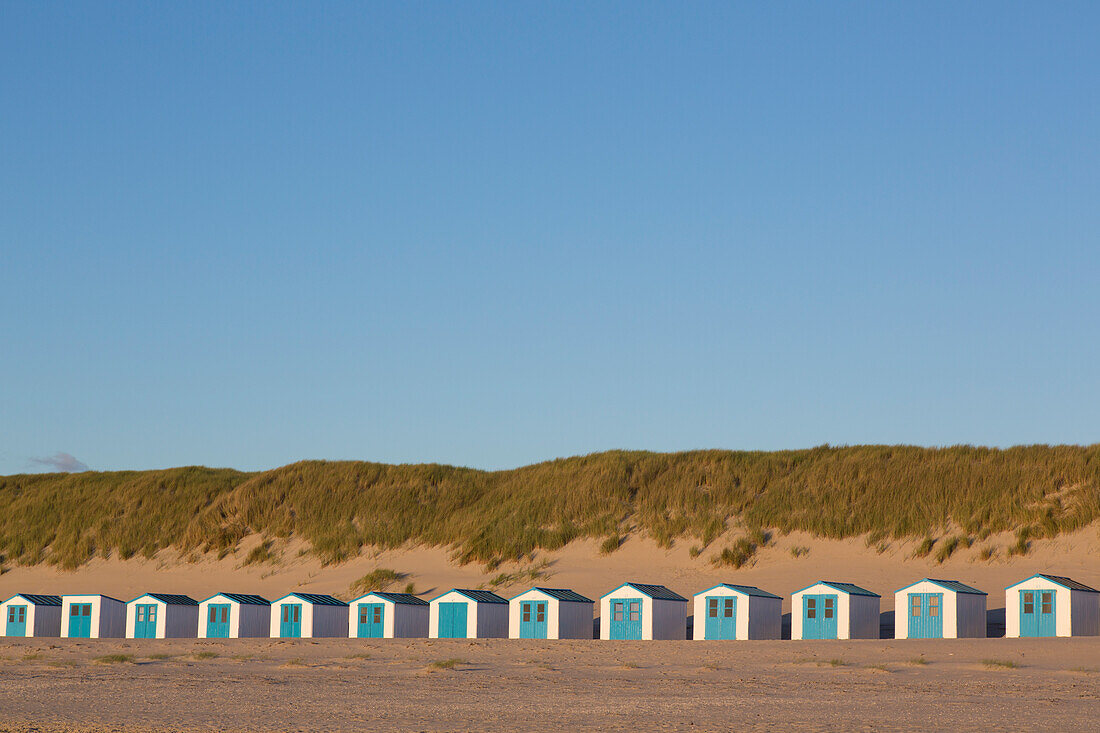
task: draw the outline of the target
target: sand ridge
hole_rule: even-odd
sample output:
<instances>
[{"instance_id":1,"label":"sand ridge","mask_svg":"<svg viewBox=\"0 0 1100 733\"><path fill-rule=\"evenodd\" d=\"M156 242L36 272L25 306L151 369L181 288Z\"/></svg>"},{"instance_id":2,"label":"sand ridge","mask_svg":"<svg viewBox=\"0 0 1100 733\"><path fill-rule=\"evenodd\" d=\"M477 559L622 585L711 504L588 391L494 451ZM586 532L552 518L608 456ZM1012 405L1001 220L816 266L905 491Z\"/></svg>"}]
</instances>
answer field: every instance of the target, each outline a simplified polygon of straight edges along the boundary
<instances>
[{"instance_id":1,"label":"sand ridge","mask_svg":"<svg viewBox=\"0 0 1100 733\"><path fill-rule=\"evenodd\" d=\"M864 538L830 540L798 534L777 537L741 570L713 565L711 559L735 534L719 539L696 558L690 557L691 539L683 539L668 550L643 537L630 536L616 552L601 556L595 540L575 541L558 552L539 552L523 563L508 563L489 571L481 564L458 565L446 547L414 547L380 551L367 550L346 563L324 566L297 540L278 547L281 563L243 566L243 559L259 538L252 538L236 552L219 560L209 556L189 563L167 550L152 559L96 559L73 572L46 565L11 568L0 577L0 594L4 599L16 593L102 593L126 600L146 592L184 593L201 600L221 591L258 593L272 600L295 590L329 593L349 599L351 583L376 568L391 568L404 576L391 590L402 590L409 582L426 598L456 587L487 588L508 597L535 585L571 588L594 599L627 581L660 583L687 597L723 581L754 585L784 597L784 612L789 612L790 594L821 579L853 582L881 595L883 612L893 608L893 591L923 577L957 579L989 593L989 608L1004 607L1004 587L1038 572L1066 575L1100 589L1100 524L1052 539L1034 540L1027 556L1006 557L1005 548L1015 540L1011 535L994 536L956 553L941 565L931 557L913 558L918 541L893 542L881 553ZM989 562L977 559L981 547L998 547L998 554ZM805 553L794 557L791 548L805 548ZM503 583L492 583L503 574Z\"/></svg>"}]
</instances>

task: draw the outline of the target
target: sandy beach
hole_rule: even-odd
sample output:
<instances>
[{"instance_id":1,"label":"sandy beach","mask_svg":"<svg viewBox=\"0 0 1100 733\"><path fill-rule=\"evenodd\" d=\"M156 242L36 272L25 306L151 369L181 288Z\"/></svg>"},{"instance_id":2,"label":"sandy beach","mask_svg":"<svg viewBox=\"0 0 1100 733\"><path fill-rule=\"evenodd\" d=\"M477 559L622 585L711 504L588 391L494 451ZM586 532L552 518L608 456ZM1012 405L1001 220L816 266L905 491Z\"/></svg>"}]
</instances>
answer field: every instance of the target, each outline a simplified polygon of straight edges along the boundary
<instances>
[{"instance_id":1,"label":"sandy beach","mask_svg":"<svg viewBox=\"0 0 1100 733\"><path fill-rule=\"evenodd\" d=\"M440 641L418 640L263 640L219 641L87 641L7 640L0 644L0 729L21 731L148 730L540 730L551 729L634 730L962 730L1093 730L1100 703L1100 639L811 642L544 642L510 640Z\"/></svg>"},{"instance_id":2,"label":"sandy beach","mask_svg":"<svg viewBox=\"0 0 1100 733\"><path fill-rule=\"evenodd\" d=\"M986 640L807 642L540 642L509 640L111 640L7 639L0 641L0 728L15 730L464 730L564 728L610 730L756 730L797 727L809 730L1047 729L1092 730L1100 703L1100 639ZM686 596L722 581L753 584L785 596L820 578L854 581L880 594L886 632L895 589L924 576L958 579L988 591L992 634L1004 604L1003 586L1036 572L1057 572L1100 586L1096 526L1052 540L1037 540L1027 556L982 561L964 549L942 564L913 556L914 542L895 543L881 552L861 540L831 541L799 536L778 537L742 570L716 567L705 554L691 559L686 542L669 549L632 537L613 555L599 555L594 543L576 542L562 550L488 571L480 565L456 565L445 548L417 548L365 554L345 564L323 567L295 542L281 548L282 563L241 567L248 542L233 556L185 563L167 553L150 560L99 560L71 573L46 566L16 567L0 577L0 594L102 592L125 600L147 591L188 593L199 599L223 590L261 593L272 599L296 588L349 596L349 584L374 568L394 568L426 598L454 586L489 587L507 597L535 584L572 588L596 598L625 580L663 583ZM809 548L795 557L791 547Z\"/></svg>"}]
</instances>

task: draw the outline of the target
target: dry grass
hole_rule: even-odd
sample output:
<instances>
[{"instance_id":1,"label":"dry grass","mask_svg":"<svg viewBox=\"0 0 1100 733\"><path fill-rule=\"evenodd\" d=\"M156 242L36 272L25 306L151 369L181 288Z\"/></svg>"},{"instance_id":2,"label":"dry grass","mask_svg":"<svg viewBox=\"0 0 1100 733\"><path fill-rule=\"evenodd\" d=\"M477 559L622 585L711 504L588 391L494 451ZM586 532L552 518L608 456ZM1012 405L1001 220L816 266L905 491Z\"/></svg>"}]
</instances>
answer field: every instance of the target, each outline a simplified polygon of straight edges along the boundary
<instances>
[{"instance_id":1,"label":"dry grass","mask_svg":"<svg viewBox=\"0 0 1100 733\"><path fill-rule=\"evenodd\" d=\"M996 668L1017 669L1021 666L1016 662L1009 660L987 659L982 660L982 664L988 668Z\"/></svg>"},{"instance_id":2,"label":"dry grass","mask_svg":"<svg viewBox=\"0 0 1100 733\"><path fill-rule=\"evenodd\" d=\"M431 668L452 670L462 665L465 665L469 663L464 659L458 658L452 658L444 660L438 660L431 663Z\"/></svg>"},{"instance_id":3,"label":"dry grass","mask_svg":"<svg viewBox=\"0 0 1100 733\"><path fill-rule=\"evenodd\" d=\"M607 537L601 542L599 550L600 554L604 555L608 555L618 550L624 539L617 533Z\"/></svg>"},{"instance_id":4,"label":"dry grass","mask_svg":"<svg viewBox=\"0 0 1100 733\"><path fill-rule=\"evenodd\" d=\"M354 596L363 595L375 591L386 591L394 584L408 577L408 573L403 573L387 568L378 568L356 580L349 587L349 592Z\"/></svg>"},{"instance_id":5,"label":"dry grass","mask_svg":"<svg viewBox=\"0 0 1100 733\"><path fill-rule=\"evenodd\" d=\"M97 657L93 659L94 662L102 664L109 664L132 663L134 659L133 655L127 654L110 654Z\"/></svg>"},{"instance_id":6,"label":"dry grass","mask_svg":"<svg viewBox=\"0 0 1100 733\"><path fill-rule=\"evenodd\" d=\"M643 533L667 548L678 538L697 538L703 548L723 533L728 525L841 538L877 533L881 540L934 536L954 528L983 540L994 532L1018 532L1011 554L1026 554L1031 540L1077 529L1100 517L1100 446L1028 446L1003 450L960 446L938 449L903 446L862 446L771 452L698 451L670 454L618 451L556 460L508 471L489 472L446 466L307 461L256 474L194 467L158 471L0 476L0 554L5 565L47 562L74 569L96 556L149 557L170 546L187 553L230 553L249 535L266 538L245 562L277 562L274 546L292 536L304 538L324 563L341 562L357 555L364 546L394 548L409 543L451 547L458 561L492 563L526 558L538 549L555 551L576 538L603 539L602 551L613 552L630 533Z\"/></svg>"}]
</instances>

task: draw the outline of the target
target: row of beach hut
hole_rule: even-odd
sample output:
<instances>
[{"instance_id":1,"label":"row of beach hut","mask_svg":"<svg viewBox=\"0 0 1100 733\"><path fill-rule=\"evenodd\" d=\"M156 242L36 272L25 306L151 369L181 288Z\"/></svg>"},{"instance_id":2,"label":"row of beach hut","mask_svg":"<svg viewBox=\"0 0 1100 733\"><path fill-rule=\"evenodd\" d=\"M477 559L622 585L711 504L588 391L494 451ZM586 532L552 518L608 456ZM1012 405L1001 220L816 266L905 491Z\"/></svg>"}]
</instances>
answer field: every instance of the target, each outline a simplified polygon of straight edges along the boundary
<instances>
[{"instance_id":1,"label":"row of beach hut","mask_svg":"<svg viewBox=\"0 0 1100 733\"><path fill-rule=\"evenodd\" d=\"M126 602L103 595L52 595L18 594L0 604L0 629L4 636L90 638L237 638L242 637L471 638L593 639L595 602L571 590L535 587L509 600L486 590L453 589L429 601L407 593L373 592L347 603L328 595L297 592L271 602L257 595L220 593L200 602L184 595L148 593ZM752 586L723 583L695 594L691 601L661 585L627 583L600 597L600 639L629 640L685 639L689 604L693 613L692 639L701 640L780 639L782 630L781 597ZM1007 637L1100 636L1100 591L1066 577L1038 574L1006 588L1005 628ZM923 579L895 592L895 639L986 637L986 593L956 580ZM880 635L880 596L852 583L821 581L792 594L791 639L877 639Z\"/></svg>"}]
</instances>

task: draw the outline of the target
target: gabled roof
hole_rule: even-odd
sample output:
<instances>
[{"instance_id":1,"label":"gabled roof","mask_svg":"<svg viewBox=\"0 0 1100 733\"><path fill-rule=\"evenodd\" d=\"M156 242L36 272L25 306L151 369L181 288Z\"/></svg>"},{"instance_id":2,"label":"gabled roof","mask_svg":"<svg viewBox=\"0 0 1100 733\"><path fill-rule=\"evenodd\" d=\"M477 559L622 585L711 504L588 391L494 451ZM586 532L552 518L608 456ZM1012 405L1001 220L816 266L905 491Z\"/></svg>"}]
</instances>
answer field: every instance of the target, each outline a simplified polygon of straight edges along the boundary
<instances>
[{"instance_id":1,"label":"gabled roof","mask_svg":"<svg viewBox=\"0 0 1100 733\"><path fill-rule=\"evenodd\" d=\"M17 598L25 599L29 603L33 605L50 606L62 606L62 601L60 596L52 595L43 595L19 593L4 601L6 603Z\"/></svg>"},{"instance_id":2,"label":"gabled roof","mask_svg":"<svg viewBox=\"0 0 1100 733\"><path fill-rule=\"evenodd\" d=\"M429 603L413 594L376 591L374 591L352 601L351 603L355 603L370 596L376 596L397 604L423 606L429 605Z\"/></svg>"},{"instance_id":3,"label":"gabled roof","mask_svg":"<svg viewBox=\"0 0 1100 733\"><path fill-rule=\"evenodd\" d=\"M102 594L90 593L85 594L65 594L61 596L63 600L66 598L97 598L115 601L118 603L125 604L126 602L116 598Z\"/></svg>"},{"instance_id":4,"label":"gabled roof","mask_svg":"<svg viewBox=\"0 0 1100 733\"><path fill-rule=\"evenodd\" d=\"M565 602L571 602L594 603L592 600L569 589L559 589L539 587L534 587L512 598L513 599L532 591L537 591L557 600Z\"/></svg>"},{"instance_id":5,"label":"gabled roof","mask_svg":"<svg viewBox=\"0 0 1100 733\"><path fill-rule=\"evenodd\" d=\"M508 604L507 600L496 594L489 591L468 589L463 589L455 588L432 599L433 601L446 595L453 592L458 593L471 600L478 603L499 603Z\"/></svg>"},{"instance_id":6,"label":"gabled roof","mask_svg":"<svg viewBox=\"0 0 1100 733\"><path fill-rule=\"evenodd\" d=\"M920 580L899 589L895 592L899 593L920 583L927 582L937 585L947 590L957 593L984 595L989 595L980 590L964 584L958 581L926 578Z\"/></svg>"},{"instance_id":7,"label":"gabled roof","mask_svg":"<svg viewBox=\"0 0 1100 733\"><path fill-rule=\"evenodd\" d=\"M149 597L169 605L176 605L197 606L198 602L186 595L155 593L145 593L131 600L130 603L145 597Z\"/></svg>"},{"instance_id":8,"label":"gabled roof","mask_svg":"<svg viewBox=\"0 0 1100 733\"><path fill-rule=\"evenodd\" d=\"M753 586L748 586L725 583L721 583L708 589L695 594L697 596L719 588L726 588L750 596L777 599L781 599L781 597Z\"/></svg>"},{"instance_id":9,"label":"gabled roof","mask_svg":"<svg viewBox=\"0 0 1100 733\"><path fill-rule=\"evenodd\" d=\"M687 602L687 599L677 594L666 587L661 585L634 583L636 582L629 582L621 585L603 596L605 597L624 587L630 587L655 600L667 600Z\"/></svg>"},{"instance_id":10,"label":"gabled roof","mask_svg":"<svg viewBox=\"0 0 1100 733\"><path fill-rule=\"evenodd\" d=\"M332 596L323 594L318 594L298 592L294 592L281 597L272 603L276 603L291 597L297 598L314 605L341 606L349 605Z\"/></svg>"},{"instance_id":11,"label":"gabled roof","mask_svg":"<svg viewBox=\"0 0 1100 733\"><path fill-rule=\"evenodd\" d=\"M1034 578L1042 578L1050 582L1070 590L1080 591L1094 593L1100 593L1100 591L1065 576L1058 576L1047 574L1039 573L1006 587L1006 589L1014 587Z\"/></svg>"},{"instance_id":12,"label":"gabled roof","mask_svg":"<svg viewBox=\"0 0 1100 733\"><path fill-rule=\"evenodd\" d=\"M220 592L204 600L203 602L209 601L220 596L239 604L248 605L270 605L269 601L259 595L243 594Z\"/></svg>"},{"instance_id":13,"label":"gabled roof","mask_svg":"<svg viewBox=\"0 0 1100 733\"><path fill-rule=\"evenodd\" d=\"M819 581L796 592L800 593L816 585L825 585L844 593L851 595L874 597L882 597L877 594L850 583L830 581Z\"/></svg>"}]
</instances>

